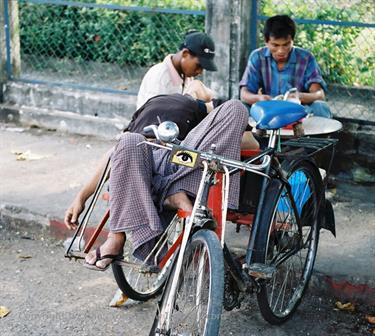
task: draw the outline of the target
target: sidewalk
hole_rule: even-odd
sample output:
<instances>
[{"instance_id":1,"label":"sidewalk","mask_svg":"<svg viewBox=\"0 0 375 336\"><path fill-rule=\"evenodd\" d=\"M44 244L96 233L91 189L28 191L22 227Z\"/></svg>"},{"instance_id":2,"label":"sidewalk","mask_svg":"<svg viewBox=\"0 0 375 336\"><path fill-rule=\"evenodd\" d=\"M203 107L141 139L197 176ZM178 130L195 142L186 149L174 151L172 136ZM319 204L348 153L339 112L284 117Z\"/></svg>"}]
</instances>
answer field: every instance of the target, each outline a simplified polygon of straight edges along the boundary
<instances>
[{"instance_id":1,"label":"sidewalk","mask_svg":"<svg viewBox=\"0 0 375 336\"><path fill-rule=\"evenodd\" d=\"M64 212L76 193L93 172L97 162L101 157L115 142L91 137L57 133L37 129L23 130L9 124L0 124L0 225L17 226L24 231L33 230L34 225L41 225L55 233L59 239L72 233L65 232L62 222ZM342 300L360 301L375 305L375 185L367 186L339 183L337 188L329 192L335 209L337 238L327 231L321 231L319 249L311 287L333 295ZM244 230L239 236L247 238Z\"/></svg>"}]
</instances>

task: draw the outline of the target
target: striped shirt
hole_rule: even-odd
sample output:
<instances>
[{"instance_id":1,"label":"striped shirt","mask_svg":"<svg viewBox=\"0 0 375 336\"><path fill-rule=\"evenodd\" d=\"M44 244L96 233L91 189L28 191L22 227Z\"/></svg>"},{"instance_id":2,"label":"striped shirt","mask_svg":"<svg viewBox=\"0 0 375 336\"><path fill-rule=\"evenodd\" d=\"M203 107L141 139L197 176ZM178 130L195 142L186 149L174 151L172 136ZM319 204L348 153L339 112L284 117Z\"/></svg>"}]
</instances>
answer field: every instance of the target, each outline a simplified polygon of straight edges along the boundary
<instances>
[{"instance_id":1,"label":"striped shirt","mask_svg":"<svg viewBox=\"0 0 375 336\"><path fill-rule=\"evenodd\" d=\"M283 69L279 70L276 62L273 58L270 51L266 46L253 51L249 56L248 63L240 83L240 87L246 86L249 91L256 94L260 88L263 93L274 97L284 93L290 89L295 87L301 92L308 92L312 83L317 83L321 85L324 90L326 90L326 84L322 77L320 69L313 55L308 51L304 49L296 47L292 48L289 58Z\"/></svg>"}]
</instances>

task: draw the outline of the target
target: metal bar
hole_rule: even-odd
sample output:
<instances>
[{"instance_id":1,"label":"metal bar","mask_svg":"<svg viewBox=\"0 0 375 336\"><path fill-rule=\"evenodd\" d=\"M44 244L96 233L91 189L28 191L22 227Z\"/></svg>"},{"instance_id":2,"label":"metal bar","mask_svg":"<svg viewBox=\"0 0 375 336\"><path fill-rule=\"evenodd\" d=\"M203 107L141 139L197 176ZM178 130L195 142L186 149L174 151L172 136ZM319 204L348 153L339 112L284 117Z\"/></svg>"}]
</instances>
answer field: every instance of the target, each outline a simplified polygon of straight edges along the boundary
<instances>
[{"instance_id":1,"label":"metal bar","mask_svg":"<svg viewBox=\"0 0 375 336\"><path fill-rule=\"evenodd\" d=\"M352 27L375 28L375 24L371 23L355 22L354 20L353 22L347 21L324 20L308 19L301 19L293 18L294 21L299 24L311 24L326 25L337 26L348 27ZM261 16L257 16L257 19L263 21L267 20L270 16L265 16L259 15Z\"/></svg>"},{"instance_id":2,"label":"metal bar","mask_svg":"<svg viewBox=\"0 0 375 336\"><path fill-rule=\"evenodd\" d=\"M94 207L99 196L99 194L102 188L109 173L110 169L110 159L109 157L105 167L105 168L101 177L97 185L91 201L89 206L83 216L82 220L79 224L65 253L65 257L70 257L71 255L71 250L74 243L76 239L80 239L78 240L78 244L79 248L81 245L81 241L88 222L88 220ZM80 236L78 237L79 232Z\"/></svg>"},{"instance_id":3,"label":"metal bar","mask_svg":"<svg viewBox=\"0 0 375 336\"><path fill-rule=\"evenodd\" d=\"M256 238L257 238L258 231L260 224L261 212L263 211L264 203L266 195L266 191L269 181L265 178L263 178L262 185L259 197L259 200L257 208L255 220L251 228L251 231L247 247L246 258L246 265L250 265L252 261ZM269 164L265 172L267 174L268 174L271 168Z\"/></svg>"},{"instance_id":4,"label":"metal bar","mask_svg":"<svg viewBox=\"0 0 375 336\"><path fill-rule=\"evenodd\" d=\"M186 224L180 249L178 256L177 262L175 268L175 272L172 279L170 279L171 283L171 288L168 294L168 297L166 302L165 309L160 312L160 326L168 330L170 321L170 314L172 310L174 299L178 285L178 281L180 274L184 255L193 224L194 218L198 208L201 203L202 196L204 191L205 181L208 171L208 163L205 161L202 162L204 168L195 201L191 215L188 219Z\"/></svg>"},{"instance_id":5,"label":"metal bar","mask_svg":"<svg viewBox=\"0 0 375 336\"><path fill-rule=\"evenodd\" d=\"M8 79L11 79L13 74L12 74L11 53L11 44L10 39L11 41L9 26L10 28L9 11L8 0L4 0L4 28L5 32L6 52L6 70Z\"/></svg>"},{"instance_id":6,"label":"metal bar","mask_svg":"<svg viewBox=\"0 0 375 336\"><path fill-rule=\"evenodd\" d=\"M257 0L252 0L251 6L250 25L250 51L255 50L257 47L257 19L258 15Z\"/></svg>"},{"instance_id":7,"label":"metal bar","mask_svg":"<svg viewBox=\"0 0 375 336\"><path fill-rule=\"evenodd\" d=\"M358 119L342 117L336 117L336 119L342 122L350 122L355 123L361 125L366 125L375 126L375 121L370 120Z\"/></svg>"},{"instance_id":8,"label":"metal bar","mask_svg":"<svg viewBox=\"0 0 375 336\"><path fill-rule=\"evenodd\" d=\"M84 253L88 253L91 249L96 240L103 228L109 218L110 213L109 211L111 210L107 209L102 219L96 228L84 250Z\"/></svg>"},{"instance_id":9,"label":"metal bar","mask_svg":"<svg viewBox=\"0 0 375 336\"><path fill-rule=\"evenodd\" d=\"M227 216L228 205L229 193L229 189L230 177L228 168L224 165L223 167L225 174L223 174L222 179L223 177L224 181L222 184L222 206L221 210L222 214L222 230L221 243L223 249L224 247L225 239L225 235Z\"/></svg>"},{"instance_id":10,"label":"metal bar","mask_svg":"<svg viewBox=\"0 0 375 336\"><path fill-rule=\"evenodd\" d=\"M198 15L205 16L206 12L205 11L193 10L172 9L168 8L157 8L134 6L125 6L110 4L83 3L77 1L49 0L20 0L21 3L46 4L44 5L56 5L72 7L87 8L99 8L103 9L124 11L135 12L161 13L168 14Z\"/></svg>"}]
</instances>

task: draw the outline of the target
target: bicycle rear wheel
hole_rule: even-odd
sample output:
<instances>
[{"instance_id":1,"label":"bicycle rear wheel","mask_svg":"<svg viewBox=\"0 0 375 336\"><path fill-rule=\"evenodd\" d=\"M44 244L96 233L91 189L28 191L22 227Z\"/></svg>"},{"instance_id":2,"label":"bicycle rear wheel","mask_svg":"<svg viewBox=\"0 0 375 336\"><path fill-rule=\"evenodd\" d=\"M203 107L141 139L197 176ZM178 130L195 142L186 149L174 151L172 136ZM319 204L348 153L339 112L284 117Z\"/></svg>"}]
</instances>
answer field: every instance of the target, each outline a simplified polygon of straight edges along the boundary
<instances>
[{"instance_id":1,"label":"bicycle rear wheel","mask_svg":"<svg viewBox=\"0 0 375 336\"><path fill-rule=\"evenodd\" d=\"M255 245L254 262L275 267L272 279L268 280L260 280L260 290L257 296L260 311L265 320L272 324L281 324L291 316L299 304L306 289L312 273L318 246L319 232L319 199L325 196L322 194L323 184L318 169L308 161L298 161L289 168L288 179L291 186L291 195L284 185L278 193L267 193L258 235ZM301 227L297 226L297 211L301 222ZM296 211L292 206L291 196L293 197L296 205ZM272 188L272 183L268 188Z\"/></svg>"},{"instance_id":2,"label":"bicycle rear wheel","mask_svg":"<svg viewBox=\"0 0 375 336\"><path fill-rule=\"evenodd\" d=\"M159 262L162 257L178 238L182 231L183 227L183 219L176 215L172 220L163 234L156 243L153 251L143 261L136 258L132 255L133 247L130 239L128 239L125 245L124 256L124 261L116 262L112 263L112 270L117 284L123 293L133 300L142 301L146 301L158 295L161 291L173 265L173 260L177 254L178 248L170 256L161 269L159 266Z\"/></svg>"},{"instance_id":3,"label":"bicycle rear wheel","mask_svg":"<svg viewBox=\"0 0 375 336\"><path fill-rule=\"evenodd\" d=\"M161 325L160 316L160 312L164 312L171 287L174 271L170 277L153 325L150 335L200 335L211 336L218 335L220 326L222 308L224 285L224 267L222 250L215 232L203 229L193 235L191 240L186 249L183 259L182 267L178 279L178 283L173 303L170 314L170 321L168 331L165 325Z\"/></svg>"}]
</instances>

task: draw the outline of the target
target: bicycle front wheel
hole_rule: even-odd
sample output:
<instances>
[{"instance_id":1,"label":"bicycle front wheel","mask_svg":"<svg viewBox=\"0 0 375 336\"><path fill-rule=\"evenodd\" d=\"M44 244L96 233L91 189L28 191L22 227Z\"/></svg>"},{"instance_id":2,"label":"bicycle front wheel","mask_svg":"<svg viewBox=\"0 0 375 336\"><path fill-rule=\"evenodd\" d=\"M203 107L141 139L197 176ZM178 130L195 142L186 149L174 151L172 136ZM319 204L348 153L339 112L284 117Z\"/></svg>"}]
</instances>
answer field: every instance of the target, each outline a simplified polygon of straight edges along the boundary
<instances>
[{"instance_id":1,"label":"bicycle front wheel","mask_svg":"<svg viewBox=\"0 0 375 336\"><path fill-rule=\"evenodd\" d=\"M274 268L272 279L260 280L260 290L257 295L258 303L262 315L270 324L281 324L291 316L299 304L311 277L317 251L319 235L319 198L324 197L322 193L323 185L318 169L308 161L298 161L289 168L288 179L292 193L288 193L285 186L277 193L268 193L260 222L260 230L255 245L254 262L268 265ZM297 212L300 218L301 225L297 225ZM295 200L296 208L292 207L292 198Z\"/></svg>"},{"instance_id":2,"label":"bicycle front wheel","mask_svg":"<svg viewBox=\"0 0 375 336\"><path fill-rule=\"evenodd\" d=\"M139 260L132 255L133 249L131 239L128 239L125 245L124 256L124 261L112 263L112 270L117 284L123 293L133 300L142 301L146 301L158 295L161 291L173 265L173 261L177 253L179 246L172 254L169 250L176 241L182 232L184 219L175 215L165 231L159 239L155 242L155 247L144 260ZM160 267L160 260L164 258L162 267Z\"/></svg>"},{"instance_id":3,"label":"bicycle front wheel","mask_svg":"<svg viewBox=\"0 0 375 336\"><path fill-rule=\"evenodd\" d=\"M220 326L224 286L224 270L223 255L221 246L215 233L208 230L202 229L193 235L190 242L187 246L183 259L182 267L178 279L178 283L170 313L169 328L166 327L167 323L161 320L160 316L164 313L169 294L171 290L171 285L175 271L171 274L151 331L150 335L200 335L211 336L218 335Z\"/></svg>"}]
</instances>

